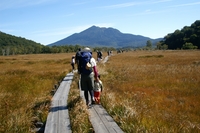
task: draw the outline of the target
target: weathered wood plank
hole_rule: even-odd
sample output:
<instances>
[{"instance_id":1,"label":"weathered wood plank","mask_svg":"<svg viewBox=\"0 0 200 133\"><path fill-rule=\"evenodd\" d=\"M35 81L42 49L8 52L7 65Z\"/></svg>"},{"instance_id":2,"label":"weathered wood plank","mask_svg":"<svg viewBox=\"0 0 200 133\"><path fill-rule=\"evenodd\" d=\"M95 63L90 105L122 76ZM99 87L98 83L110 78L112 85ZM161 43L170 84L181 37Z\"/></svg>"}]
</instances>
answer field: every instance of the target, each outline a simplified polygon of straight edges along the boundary
<instances>
[{"instance_id":1,"label":"weathered wood plank","mask_svg":"<svg viewBox=\"0 0 200 133\"><path fill-rule=\"evenodd\" d=\"M71 83L73 78L73 73L68 73L61 83L58 89L52 99L52 101L50 111L48 115L46 124L45 129L45 133L71 133L70 121L67 107L67 103L68 95L70 88Z\"/></svg>"},{"instance_id":2,"label":"weathered wood plank","mask_svg":"<svg viewBox=\"0 0 200 133\"><path fill-rule=\"evenodd\" d=\"M114 120L107 112L103 107L104 106L100 105L94 104L96 105L92 105L90 109L89 107L89 111L88 109L90 115L89 116L90 122L91 122L94 129L95 133L123 133L123 132L119 126L118 126ZM80 85L79 87L80 91L80 95L83 99L84 97L84 93L85 92L81 91Z\"/></svg>"},{"instance_id":3,"label":"weathered wood plank","mask_svg":"<svg viewBox=\"0 0 200 133\"><path fill-rule=\"evenodd\" d=\"M105 125L103 124L105 124L100 118L98 112L95 111L94 108L90 108L92 109L89 109L90 116L89 117L90 120L94 129L95 133L108 133L108 131Z\"/></svg>"},{"instance_id":4,"label":"weathered wood plank","mask_svg":"<svg viewBox=\"0 0 200 133\"><path fill-rule=\"evenodd\" d=\"M71 130L69 116L67 107L67 103L68 95L70 87L73 77L73 73L69 73L63 80L60 85L58 89L53 97L50 111L48 115L48 116L45 129L45 133L69 133L73 132ZM113 119L106 111L101 105L93 105L92 108L89 109L90 116L90 120L94 128L95 132L96 133L123 133L123 132ZM80 88L80 95L83 99L84 97L84 95L83 90L82 92ZM105 60L107 61L108 60L108 56ZM80 87L80 80L79 82L79 89Z\"/></svg>"},{"instance_id":5,"label":"weathered wood plank","mask_svg":"<svg viewBox=\"0 0 200 133\"><path fill-rule=\"evenodd\" d=\"M99 117L104 124L107 129L109 133L123 133L123 131L119 127L114 120L107 112L102 106L103 105L94 105L93 108L95 112L99 115Z\"/></svg>"}]
</instances>

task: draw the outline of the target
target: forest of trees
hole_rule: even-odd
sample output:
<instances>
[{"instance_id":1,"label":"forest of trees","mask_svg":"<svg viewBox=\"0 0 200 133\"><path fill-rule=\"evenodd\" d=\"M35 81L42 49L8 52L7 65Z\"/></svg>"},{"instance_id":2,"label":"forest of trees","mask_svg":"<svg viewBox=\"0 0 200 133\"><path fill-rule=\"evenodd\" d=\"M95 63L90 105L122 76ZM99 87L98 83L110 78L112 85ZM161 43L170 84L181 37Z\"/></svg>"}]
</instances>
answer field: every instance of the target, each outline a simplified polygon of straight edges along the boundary
<instances>
[{"instance_id":1,"label":"forest of trees","mask_svg":"<svg viewBox=\"0 0 200 133\"><path fill-rule=\"evenodd\" d=\"M74 52L78 51L79 48L83 48L83 46L78 45L74 45L56 46L51 46L53 47L43 45L39 43L37 43L33 41L25 39L25 38L13 36L2 32L0 32L0 55L6 56L10 55L23 54L32 54L49 53L65 53ZM98 50L102 51L115 50L115 48L101 47L96 47L95 46L94 51Z\"/></svg>"},{"instance_id":2,"label":"forest of trees","mask_svg":"<svg viewBox=\"0 0 200 133\"><path fill-rule=\"evenodd\" d=\"M43 48L43 45L40 44L30 40L24 39L26 38L17 37L1 32L0 33L0 52L2 52L2 55L19 54L36 53L40 53L42 48Z\"/></svg>"},{"instance_id":3,"label":"forest of trees","mask_svg":"<svg viewBox=\"0 0 200 133\"><path fill-rule=\"evenodd\" d=\"M200 49L200 20L196 20L191 26L186 26L181 29L182 30L177 30L173 33L169 34L163 38L165 39L157 44L157 49L173 49L171 50L180 49Z\"/></svg>"}]
</instances>

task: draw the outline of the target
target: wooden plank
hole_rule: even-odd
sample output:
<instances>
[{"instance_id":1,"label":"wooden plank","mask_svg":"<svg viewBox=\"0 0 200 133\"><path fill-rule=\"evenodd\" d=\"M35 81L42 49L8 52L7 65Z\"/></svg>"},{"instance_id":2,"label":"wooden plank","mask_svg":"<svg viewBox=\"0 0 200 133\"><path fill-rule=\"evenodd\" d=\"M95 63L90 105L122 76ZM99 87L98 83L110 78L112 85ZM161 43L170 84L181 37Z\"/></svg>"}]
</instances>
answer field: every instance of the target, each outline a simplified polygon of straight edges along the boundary
<instances>
[{"instance_id":1,"label":"wooden plank","mask_svg":"<svg viewBox=\"0 0 200 133\"><path fill-rule=\"evenodd\" d=\"M73 78L73 73L68 73L61 83L58 89L52 99L52 101L50 111L48 115L46 124L45 129L45 133L71 133L70 120L67 107L67 103L68 95L70 88L71 83Z\"/></svg>"},{"instance_id":2,"label":"wooden plank","mask_svg":"<svg viewBox=\"0 0 200 133\"><path fill-rule=\"evenodd\" d=\"M73 132L71 130L69 116L67 107L67 103L68 95L71 83L74 75L72 74L74 73L69 73L63 80L60 85L53 98L51 108L49 113L48 116L45 129L45 133L69 133ZM106 111L101 105L95 105L90 108L89 110L90 116L90 120L94 128L95 132L96 133L123 133L123 132L113 119ZM83 90L82 92L80 88L80 95L83 99L84 97L84 95ZM79 89L80 87L80 79L79 81ZM107 61L108 60L108 56L105 60Z\"/></svg>"},{"instance_id":3,"label":"wooden plank","mask_svg":"<svg viewBox=\"0 0 200 133\"><path fill-rule=\"evenodd\" d=\"M106 56L103 61L102 63L106 63L108 60L109 56Z\"/></svg>"},{"instance_id":4,"label":"wooden plank","mask_svg":"<svg viewBox=\"0 0 200 133\"><path fill-rule=\"evenodd\" d=\"M90 121L94 129L95 133L124 133L121 129L116 123L114 120L107 112L103 107L104 106L100 105L94 104L96 105L92 105L90 109L89 107L89 111L88 109L90 115L89 116ZM84 93L85 92L81 91L80 82L79 80L79 83L80 95L83 99L84 97Z\"/></svg>"},{"instance_id":5,"label":"wooden plank","mask_svg":"<svg viewBox=\"0 0 200 133\"><path fill-rule=\"evenodd\" d=\"M96 111L99 116L99 117L106 127L109 133L123 133L123 131L119 127L112 117L111 117L103 107L102 105L94 105L93 107L95 111Z\"/></svg>"},{"instance_id":6,"label":"wooden plank","mask_svg":"<svg viewBox=\"0 0 200 133\"><path fill-rule=\"evenodd\" d=\"M105 125L103 124L105 124L100 118L98 114L94 109L95 108L90 108L92 109L89 109L90 116L89 117L90 120L94 129L95 133L108 133L108 131Z\"/></svg>"},{"instance_id":7,"label":"wooden plank","mask_svg":"<svg viewBox=\"0 0 200 133\"><path fill-rule=\"evenodd\" d=\"M58 125L59 133L68 133L68 130L71 130L68 111L67 108L67 106L63 106L64 103L66 103L66 101L61 100L63 101L59 101L59 106L60 104L58 114L59 121L58 119Z\"/></svg>"}]
</instances>

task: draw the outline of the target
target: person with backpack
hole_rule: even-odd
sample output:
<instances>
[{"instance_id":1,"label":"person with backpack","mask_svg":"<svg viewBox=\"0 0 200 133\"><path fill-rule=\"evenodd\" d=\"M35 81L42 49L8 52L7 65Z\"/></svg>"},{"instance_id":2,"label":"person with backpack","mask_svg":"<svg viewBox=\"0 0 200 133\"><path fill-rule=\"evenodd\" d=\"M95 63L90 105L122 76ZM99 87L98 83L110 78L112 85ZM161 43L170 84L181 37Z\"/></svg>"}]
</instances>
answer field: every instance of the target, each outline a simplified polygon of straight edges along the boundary
<instances>
[{"instance_id":1,"label":"person with backpack","mask_svg":"<svg viewBox=\"0 0 200 133\"><path fill-rule=\"evenodd\" d=\"M86 105L89 107L90 104L88 94L89 93L91 97L91 104L95 104L93 89L94 89L94 77L97 82L98 80L98 75L96 62L94 58L92 57L92 53L90 49L90 48L87 47L85 48L81 51L81 58L80 62L81 72L81 90L85 91L84 92L84 96L86 101Z\"/></svg>"},{"instance_id":2,"label":"person with backpack","mask_svg":"<svg viewBox=\"0 0 200 133\"><path fill-rule=\"evenodd\" d=\"M102 59L103 54L102 53L101 51L97 51L97 60L99 63Z\"/></svg>"}]
</instances>

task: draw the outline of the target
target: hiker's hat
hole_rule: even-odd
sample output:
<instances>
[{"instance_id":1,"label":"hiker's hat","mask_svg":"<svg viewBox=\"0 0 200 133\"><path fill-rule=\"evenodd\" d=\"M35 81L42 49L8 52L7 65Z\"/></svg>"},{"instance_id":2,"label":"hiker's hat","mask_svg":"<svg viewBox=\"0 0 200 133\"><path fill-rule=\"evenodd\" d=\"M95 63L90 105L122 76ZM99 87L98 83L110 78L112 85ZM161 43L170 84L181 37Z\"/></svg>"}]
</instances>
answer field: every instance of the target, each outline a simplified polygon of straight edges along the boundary
<instances>
[{"instance_id":1,"label":"hiker's hat","mask_svg":"<svg viewBox=\"0 0 200 133\"><path fill-rule=\"evenodd\" d=\"M86 47L81 51L86 52L90 52L91 51L90 48Z\"/></svg>"}]
</instances>

